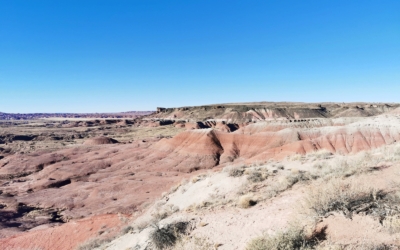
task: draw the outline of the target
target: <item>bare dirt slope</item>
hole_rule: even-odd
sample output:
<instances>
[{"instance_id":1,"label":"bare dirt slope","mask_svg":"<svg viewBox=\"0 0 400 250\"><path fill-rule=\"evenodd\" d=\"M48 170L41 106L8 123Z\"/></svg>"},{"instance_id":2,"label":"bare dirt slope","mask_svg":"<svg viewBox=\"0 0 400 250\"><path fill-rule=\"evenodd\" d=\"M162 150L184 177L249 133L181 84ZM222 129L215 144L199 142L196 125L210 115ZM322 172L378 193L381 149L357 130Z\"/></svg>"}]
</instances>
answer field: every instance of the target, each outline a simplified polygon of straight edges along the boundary
<instances>
[{"instance_id":1,"label":"bare dirt slope","mask_svg":"<svg viewBox=\"0 0 400 250\"><path fill-rule=\"evenodd\" d=\"M330 155L325 151L279 162L272 161L268 163L239 167L229 167L218 173L203 174L182 183L161 198L144 214L131 223L131 228L129 232L107 243L102 244L98 249L124 249L132 247L139 249L154 249L156 240L151 236L160 230L185 221L191 225L189 231L184 232L170 249L299 249L295 248L275 248L260 240L274 237L291 228L302 228L308 236L298 241L304 241L312 235L318 233L317 245L309 249L397 249L400 245L400 227L393 218L398 218L400 212L395 208L399 202L396 197L399 193L398 171L400 170L400 148L398 143L385 148L374 150L369 153L364 152L350 156L338 156ZM356 205L357 209L348 204L349 211L341 207L333 208L326 216L316 217L313 210L319 206L331 195L334 202L349 198L333 188L338 184L342 185L341 192L346 192L351 189L351 195L360 195L370 188L382 194L381 198L365 197ZM289 244L292 236L288 233L283 239L285 244ZM250 244L258 239L257 247ZM254 178L258 172L263 178ZM240 174L232 170L240 170L245 171ZM385 207L381 210L380 203ZM159 216L166 213L165 217Z\"/></svg>"}]
</instances>

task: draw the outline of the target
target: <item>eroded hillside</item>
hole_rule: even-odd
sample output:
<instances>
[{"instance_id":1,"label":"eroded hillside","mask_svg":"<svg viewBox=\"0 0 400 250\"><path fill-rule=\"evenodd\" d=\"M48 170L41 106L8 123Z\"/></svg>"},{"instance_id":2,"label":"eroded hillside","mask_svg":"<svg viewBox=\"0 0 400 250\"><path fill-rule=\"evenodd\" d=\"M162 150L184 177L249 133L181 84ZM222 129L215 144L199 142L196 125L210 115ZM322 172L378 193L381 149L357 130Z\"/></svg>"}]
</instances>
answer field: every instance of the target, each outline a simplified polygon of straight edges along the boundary
<instances>
[{"instance_id":1,"label":"eroded hillside","mask_svg":"<svg viewBox=\"0 0 400 250\"><path fill-rule=\"evenodd\" d=\"M0 142L0 229L1 244L7 249L33 247L41 249L54 249L54 240L43 241L34 239L57 237L63 243L57 243L58 248L73 249L91 238L101 240L114 238L125 225L137 225L142 219L155 213L155 208L171 216L164 221L161 214L156 226L169 225L176 216L193 219L185 234L202 233L200 238L221 249L243 249L254 236L262 234L264 223L278 223L270 233L274 233L276 228L285 229L286 223L280 224L275 220L288 221L287 215L298 213L292 207L302 196L307 185L321 185L320 180L329 180L336 171L346 173L366 173L371 170L379 179L396 172L397 149L393 149L393 158L374 155L384 154L381 148L394 146L400 139L400 118L397 105L378 104L353 104L345 106L341 104L308 105L304 104L285 104L286 108L278 103L276 108L285 110L266 118L259 109L239 114L238 119L223 115L230 114L226 108L215 108L212 112L226 111L203 120L203 115L209 115L211 110L179 110L184 115L199 115L196 119L182 116L178 119L167 119L178 110L163 110L153 115L135 119L68 120L42 120L1 123ZM139 233L130 233L124 236L123 247L135 247L132 242L136 242L141 248L153 246L149 236L154 230L148 222ZM266 218L254 227L243 222L232 222L233 216L256 219L276 209L280 210L271 222ZM375 152L365 165L333 164L335 160L346 161L368 151ZM246 225L249 234L238 242L233 239L237 236L222 233L229 226ZM237 201L241 196L252 204L250 211L236 206ZM211 226L210 222L218 217L223 219L226 226ZM176 184L185 179L194 184L181 185L183 189L178 194ZM210 225L212 230L197 226L203 220ZM121 249L118 241L103 247ZM226 175L233 167L240 178ZM75 223L79 223L79 237L74 233ZM385 184L381 188L387 191L395 187ZM292 183L292 172L300 179ZM353 112L354 105L357 112L363 110L363 116ZM394 244L393 237L384 244ZM375 177L368 175L367 179L373 181ZM181 244L194 244L191 240ZM389 178L387 183L396 181ZM315 229L323 224L315 224Z\"/></svg>"},{"instance_id":2,"label":"eroded hillside","mask_svg":"<svg viewBox=\"0 0 400 250\"><path fill-rule=\"evenodd\" d=\"M149 117L155 118L192 121L205 121L209 120L224 121L231 123L240 123L252 121L283 119L291 119L295 120L309 118L325 118L348 117L366 117L373 116L389 112L399 107L399 104L373 103L316 103L312 104L306 103L290 103L284 102L278 103L262 102L260 103L249 103L227 104L211 105L190 107L168 108L157 108L157 112Z\"/></svg>"}]
</instances>

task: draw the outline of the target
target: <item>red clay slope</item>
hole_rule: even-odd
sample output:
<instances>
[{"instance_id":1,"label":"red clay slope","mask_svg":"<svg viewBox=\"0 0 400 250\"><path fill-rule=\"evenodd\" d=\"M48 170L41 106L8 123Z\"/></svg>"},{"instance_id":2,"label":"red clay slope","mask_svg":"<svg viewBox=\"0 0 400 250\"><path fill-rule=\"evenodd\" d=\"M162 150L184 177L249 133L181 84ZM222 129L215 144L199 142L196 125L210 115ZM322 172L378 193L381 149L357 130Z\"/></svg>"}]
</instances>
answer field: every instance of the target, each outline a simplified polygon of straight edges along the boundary
<instances>
[{"instance_id":1,"label":"red clay slope","mask_svg":"<svg viewBox=\"0 0 400 250\"><path fill-rule=\"evenodd\" d=\"M193 159L198 159L214 157L214 163L215 165L227 162L237 158L241 158L250 161L256 160L281 159L289 155L296 154L304 154L323 149L329 150L333 153L345 154L352 153L379 147L400 140L400 127L399 119L395 117L386 118L382 117L379 118L372 118L365 121L353 123L345 126L332 126L312 128L293 128L287 127L280 130L273 124L275 132L268 131L269 123L257 123L238 130L232 133L225 133L211 129L195 130L183 132L171 139L165 139L157 143L153 148L159 151L163 151L168 154L185 155ZM265 125L265 129L261 129L262 132L252 133L252 126L257 127L257 131L261 125ZM204 167L209 169L213 163L209 161ZM190 167L185 170L191 171Z\"/></svg>"},{"instance_id":2,"label":"red clay slope","mask_svg":"<svg viewBox=\"0 0 400 250\"><path fill-rule=\"evenodd\" d=\"M37 230L4 239L0 239L0 245L2 250L29 249L52 250L57 249L61 249L65 250L70 249L74 249L88 239L99 236L101 233L104 234L114 235L118 233L122 224L120 218L116 215L102 215L68 223L57 227Z\"/></svg>"}]
</instances>

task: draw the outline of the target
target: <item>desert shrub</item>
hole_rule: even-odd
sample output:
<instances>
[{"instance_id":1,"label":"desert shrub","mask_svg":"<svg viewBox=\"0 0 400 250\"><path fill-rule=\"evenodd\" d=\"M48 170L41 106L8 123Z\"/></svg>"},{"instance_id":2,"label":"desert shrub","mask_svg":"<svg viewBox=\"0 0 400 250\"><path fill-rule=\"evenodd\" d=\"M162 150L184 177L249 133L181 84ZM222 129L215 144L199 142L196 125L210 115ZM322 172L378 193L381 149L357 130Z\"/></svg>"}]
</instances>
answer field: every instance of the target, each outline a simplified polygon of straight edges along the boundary
<instances>
[{"instance_id":1,"label":"desert shrub","mask_svg":"<svg viewBox=\"0 0 400 250\"><path fill-rule=\"evenodd\" d=\"M244 172L244 168L243 167L233 166L229 166L231 167L227 167L226 170L228 174L228 176L233 177L238 177L242 176Z\"/></svg>"},{"instance_id":2,"label":"desert shrub","mask_svg":"<svg viewBox=\"0 0 400 250\"><path fill-rule=\"evenodd\" d=\"M400 143L398 143L390 147L384 147L382 151L382 153L384 156L386 160L391 161L396 161L400 160Z\"/></svg>"},{"instance_id":3,"label":"desert shrub","mask_svg":"<svg viewBox=\"0 0 400 250\"><path fill-rule=\"evenodd\" d=\"M391 233L396 233L400 232L400 216L399 214L395 214L395 215L386 216L382 223L383 226Z\"/></svg>"},{"instance_id":4,"label":"desert shrub","mask_svg":"<svg viewBox=\"0 0 400 250\"><path fill-rule=\"evenodd\" d=\"M233 201L232 199L228 199L222 194L210 194L210 196L205 200L198 203L195 203L186 208L186 211L189 212L197 211L201 210L214 208L216 207L225 205Z\"/></svg>"},{"instance_id":5,"label":"desert shrub","mask_svg":"<svg viewBox=\"0 0 400 250\"><path fill-rule=\"evenodd\" d=\"M238 199L238 205L242 208L248 208L257 204L257 199L255 199L253 195L249 194L242 196Z\"/></svg>"},{"instance_id":6,"label":"desert shrub","mask_svg":"<svg viewBox=\"0 0 400 250\"><path fill-rule=\"evenodd\" d=\"M265 189L264 194L265 198L268 199L274 197L280 193L288 189L289 188L289 184L287 183L286 179L281 179L271 185L270 185Z\"/></svg>"},{"instance_id":7,"label":"desert shrub","mask_svg":"<svg viewBox=\"0 0 400 250\"><path fill-rule=\"evenodd\" d=\"M331 172L332 173L334 177L348 177L361 174L367 170L364 168L362 168L363 162L364 161L360 160L356 162L351 162L341 159L343 160L337 160L335 165L332 167Z\"/></svg>"},{"instance_id":8,"label":"desert shrub","mask_svg":"<svg viewBox=\"0 0 400 250\"><path fill-rule=\"evenodd\" d=\"M328 167L329 167L326 161L322 161L324 162L319 162L314 164L313 167L313 168L318 169L320 170L325 169Z\"/></svg>"},{"instance_id":9,"label":"desert shrub","mask_svg":"<svg viewBox=\"0 0 400 250\"><path fill-rule=\"evenodd\" d=\"M259 182L263 181L267 178L266 174L261 172L262 171L253 170L249 172L248 175L247 179L251 182L256 183L254 182Z\"/></svg>"},{"instance_id":10,"label":"desert shrub","mask_svg":"<svg viewBox=\"0 0 400 250\"><path fill-rule=\"evenodd\" d=\"M343 245L337 244L327 243L320 246L319 246L315 249L320 250L393 250L398 249L398 246L393 246L385 244L379 243L360 243L356 245Z\"/></svg>"},{"instance_id":11,"label":"desert shrub","mask_svg":"<svg viewBox=\"0 0 400 250\"><path fill-rule=\"evenodd\" d=\"M284 177L283 176L266 187L263 194L264 198L267 199L274 197L279 194L289 189L294 185L299 182L303 182L311 180L316 178L316 177L307 172L303 172L299 171L300 172L293 172L288 175Z\"/></svg>"},{"instance_id":12,"label":"desert shrub","mask_svg":"<svg viewBox=\"0 0 400 250\"><path fill-rule=\"evenodd\" d=\"M134 229L132 226L127 226L123 228L121 232L122 234L126 234L130 232Z\"/></svg>"},{"instance_id":13,"label":"desert shrub","mask_svg":"<svg viewBox=\"0 0 400 250\"><path fill-rule=\"evenodd\" d=\"M313 249L316 244L317 244L317 240L313 237L308 237L305 233L303 229L297 227L292 226L287 231L281 232L274 236L264 236L256 238L249 242L245 250L264 250L268 249L281 250L300 250Z\"/></svg>"},{"instance_id":14,"label":"desert shrub","mask_svg":"<svg viewBox=\"0 0 400 250\"><path fill-rule=\"evenodd\" d=\"M347 217L351 219L354 214L370 215L378 219L379 221L389 232L394 233L400 232L400 198L398 193L386 193L381 190L377 190L360 181L356 181L348 179L344 180L340 179L333 179L325 184L310 190L308 195L305 200L306 208L310 209L312 215L316 217L325 217L331 214L331 212L337 212L342 213Z\"/></svg>"},{"instance_id":15,"label":"desert shrub","mask_svg":"<svg viewBox=\"0 0 400 250\"><path fill-rule=\"evenodd\" d=\"M286 178L288 186L287 188L289 188L293 186L295 184L299 182L303 182L308 181L312 179L316 179L317 177L310 174L310 173L302 171L295 171L290 174L291 175L286 176Z\"/></svg>"},{"instance_id":16,"label":"desert shrub","mask_svg":"<svg viewBox=\"0 0 400 250\"><path fill-rule=\"evenodd\" d=\"M377 214L379 214L382 225L391 233L399 233L400 231L400 195L398 190L397 192L388 194L384 197L381 202L377 204Z\"/></svg>"},{"instance_id":17,"label":"desert shrub","mask_svg":"<svg viewBox=\"0 0 400 250\"><path fill-rule=\"evenodd\" d=\"M188 222L176 222L167 225L163 227L155 226L155 229L151 232L150 237L151 242L153 246L157 249L164 249L172 247L176 244L177 240L181 237L181 235L185 233L189 224Z\"/></svg>"},{"instance_id":18,"label":"desert shrub","mask_svg":"<svg viewBox=\"0 0 400 250\"><path fill-rule=\"evenodd\" d=\"M280 170L284 170L284 165L282 164L277 164L275 167Z\"/></svg>"},{"instance_id":19,"label":"desert shrub","mask_svg":"<svg viewBox=\"0 0 400 250\"><path fill-rule=\"evenodd\" d=\"M313 156L321 154L322 156L315 157L322 160L313 164L314 168L310 172L312 179L323 178L328 181L331 178L337 178L348 177L362 174L367 172L376 171L382 168L382 165L379 165L387 161L391 161L400 160L400 144L396 145L388 146L373 150L373 151L359 153L353 156L349 157L350 156L344 157L338 156L333 159L329 159L332 157L325 157L330 153L322 151L319 151L315 153L309 154Z\"/></svg>"},{"instance_id":20,"label":"desert shrub","mask_svg":"<svg viewBox=\"0 0 400 250\"><path fill-rule=\"evenodd\" d=\"M191 178L191 182L194 183L195 183L201 180L201 177L199 176L195 176Z\"/></svg>"},{"instance_id":21,"label":"desert shrub","mask_svg":"<svg viewBox=\"0 0 400 250\"><path fill-rule=\"evenodd\" d=\"M381 192L376 190L361 183L347 180L333 179L324 185L320 185L316 188L311 189L305 201L307 207L311 210L314 215L324 217L334 211L341 212L345 215L351 218L353 212L357 212L367 204L374 205L372 203L378 199L380 199L384 196Z\"/></svg>"},{"instance_id":22,"label":"desert shrub","mask_svg":"<svg viewBox=\"0 0 400 250\"><path fill-rule=\"evenodd\" d=\"M378 169L372 168L377 165L376 161L367 161L365 157L369 157L367 153L367 156L362 155L357 157L354 159L337 159L329 164L326 162L321 162L314 164L314 169L309 173L311 178L314 179L322 178L328 180L332 178L340 178L354 176L369 172Z\"/></svg>"},{"instance_id":23,"label":"desert shrub","mask_svg":"<svg viewBox=\"0 0 400 250\"><path fill-rule=\"evenodd\" d=\"M192 177L191 182L194 183L198 182L199 181L203 180L209 176L208 174L202 174Z\"/></svg>"},{"instance_id":24,"label":"desert shrub","mask_svg":"<svg viewBox=\"0 0 400 250\"><path fill-rule=\"evenodd\" d=\"M178 184L176 185L171 187L171 188L168 194L172 194L176 192L179 188L181 185L182 184Z\"/></svg>"},{"instance_id":25,"label":"desert shrub","mask_svg":"<svg viewBox=\"0 0 400 250\"><path fill-rule=\"evenodd\" d=\"M289 188L289 186L286 180L287 179L281 179L279 180L271 185L270 185L265 189L263 194L265 199L269 199L278 195L278 194L283 192Z\"/></svg>"},{"instance_id":26,"label":"desert shrub","mask_svg":"<svg viewBox=\"0 0 400 250\"><path fill-rule=\"evenodd\" d=\"M173 247L171 246L175 245L177 238L175 233L173 230L173 229L166 227L168 228L157 228L151 235L151 240L157 249L164 249L168 247Z\"/></svg>"}]
</instances>

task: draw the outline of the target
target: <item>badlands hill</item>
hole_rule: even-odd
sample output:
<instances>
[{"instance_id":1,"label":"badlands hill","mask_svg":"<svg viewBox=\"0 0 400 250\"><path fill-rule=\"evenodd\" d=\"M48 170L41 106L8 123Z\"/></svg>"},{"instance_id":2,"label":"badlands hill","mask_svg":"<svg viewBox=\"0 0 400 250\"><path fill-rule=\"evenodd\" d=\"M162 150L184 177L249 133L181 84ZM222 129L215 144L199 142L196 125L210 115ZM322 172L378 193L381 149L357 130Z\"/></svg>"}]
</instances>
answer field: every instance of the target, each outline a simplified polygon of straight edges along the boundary
<instances>
[{"instance_id":1,"label":"badlands hill","mask_svg":"<svg viewBox=\"0 0 400 250\"><path fill-rule=\"evenodd\" d=\"M54 121L1 123L0 148L0 243L4 249L246 249L300 249L298 243L302 242L310 249L333 246L343 249L397 249L400 229L397 225L400 214L396 175L399 170L400 117L397 104L347 104L259 103L255 104L226 104L216 108L208 106L174 109L159 109L157 113L130 120ZM283 237L292 248L276 247ZM350 183L360 183L359 189ZM320 190L326 193L309 193ZM332 200L321 200L326 197Z\"/></svg>"},{"instance_id":2,"label":"badlands hill","mask_svg":"<svg viewBox=\"0 0 400 250\"><path fill-rule=\"evenodd\" d=\"M377 103L292 103L282 102L278 103L266 102L260 102L258 103L247 103L225 104L198 106L192 107L164 108L158 107L156 114L149 116L155 118L177 120L186 120L203 121L210 120L225 121L231 123L241 123L251 121L255 121L277 119L294 119L317 118L357 117L365 117L377 115L387 112L399 107L399 104Z\"/></svg>"}]
</instances>

